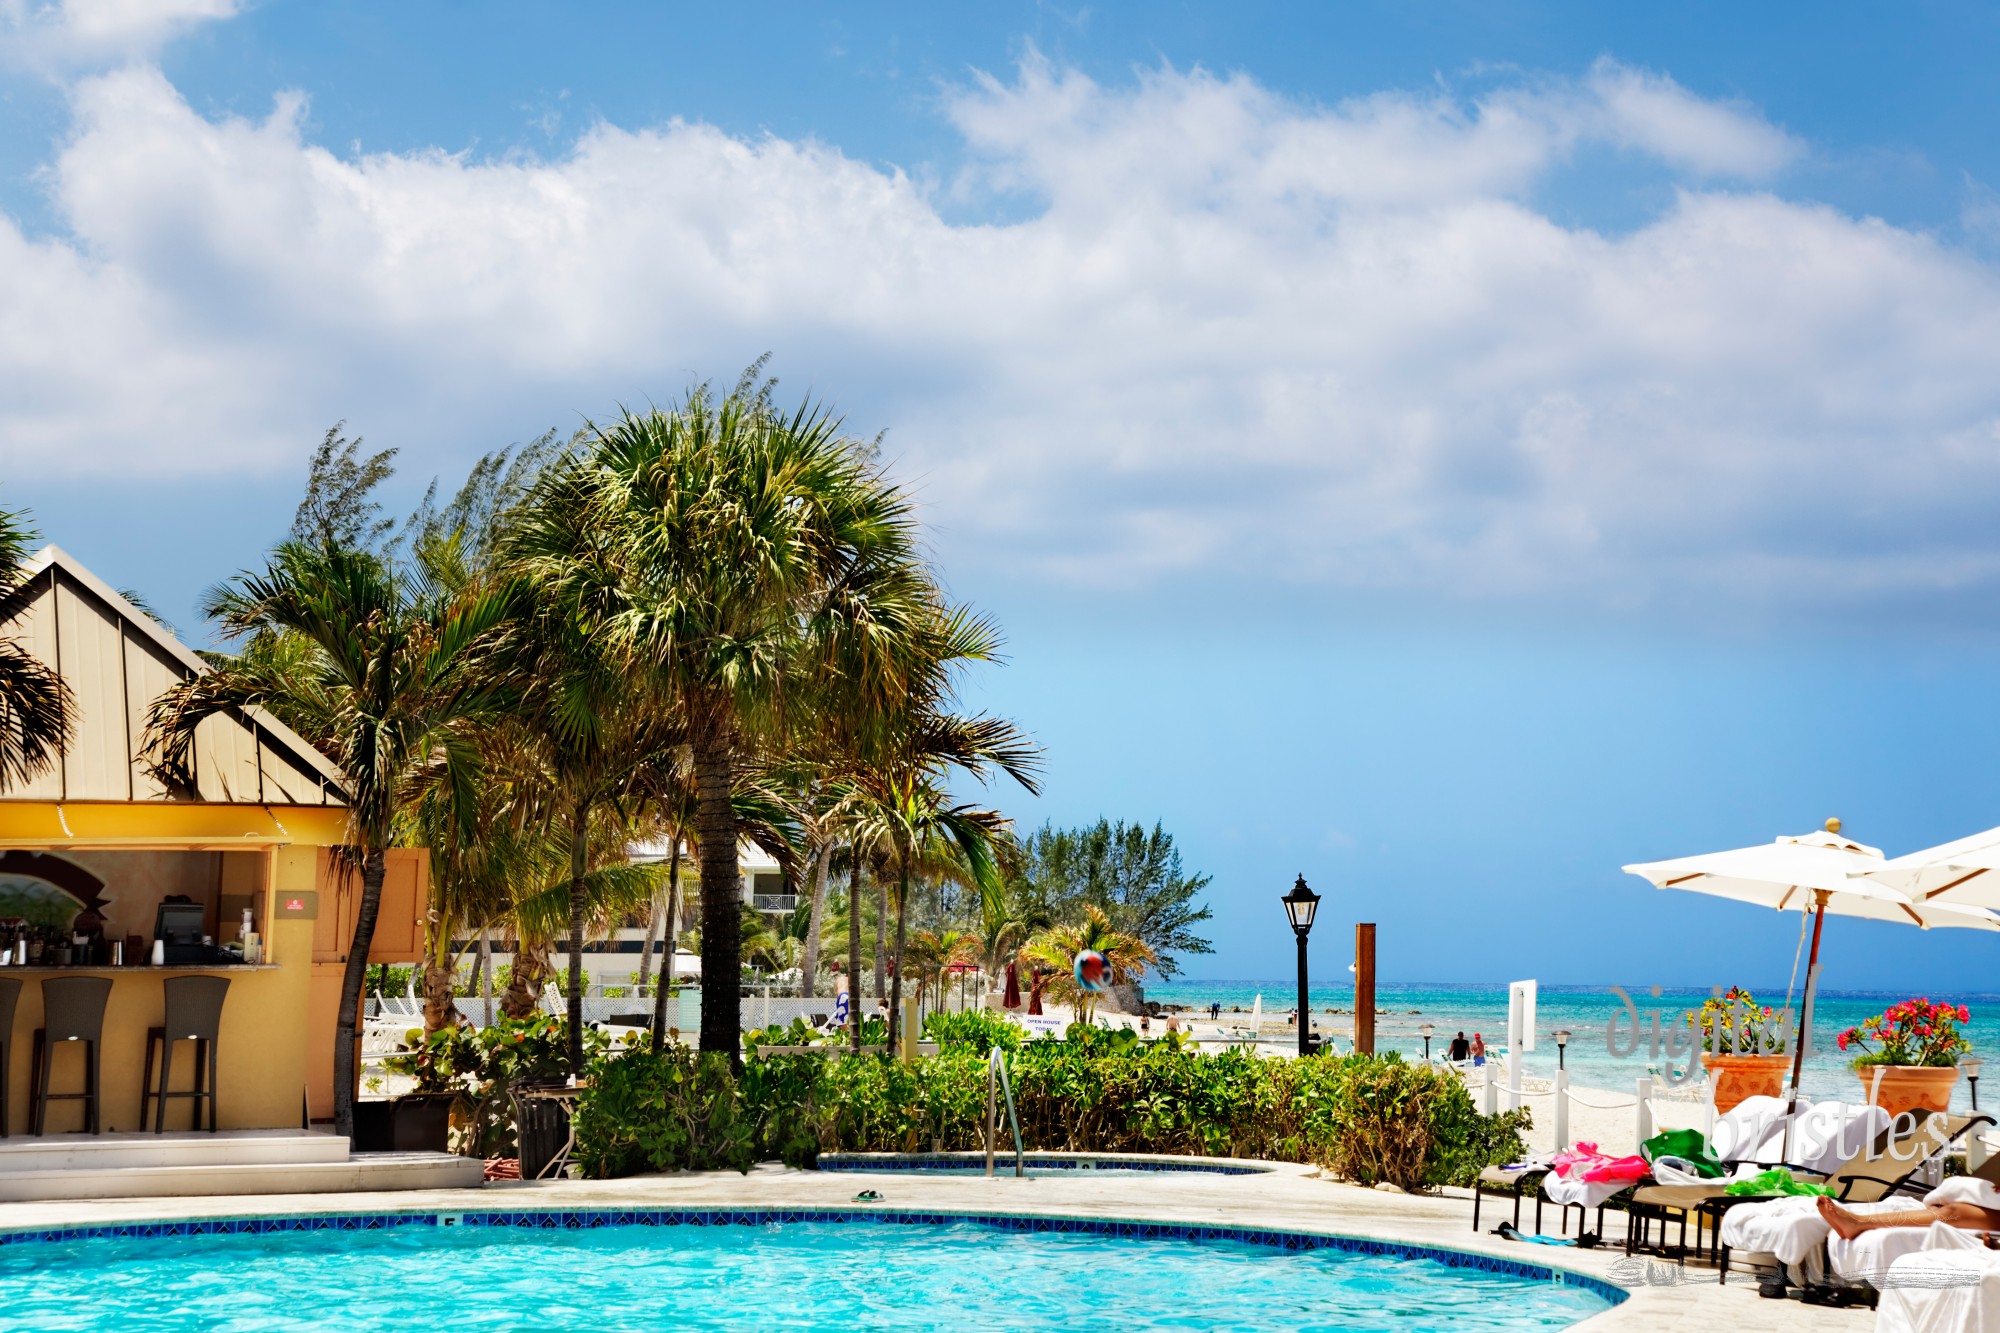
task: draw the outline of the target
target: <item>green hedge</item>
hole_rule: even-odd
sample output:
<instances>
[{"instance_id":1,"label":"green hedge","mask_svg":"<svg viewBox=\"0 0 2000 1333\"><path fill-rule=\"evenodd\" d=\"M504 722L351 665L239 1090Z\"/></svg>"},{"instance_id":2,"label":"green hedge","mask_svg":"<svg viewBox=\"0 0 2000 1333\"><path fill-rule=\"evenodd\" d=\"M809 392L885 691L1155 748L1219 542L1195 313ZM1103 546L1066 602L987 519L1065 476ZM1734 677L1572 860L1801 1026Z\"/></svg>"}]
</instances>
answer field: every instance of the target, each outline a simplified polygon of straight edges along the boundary
<instances>
[{"instance_id":1,"label":"green hedge","mask_svg":"<svg viewBox=\"0 0 2000 1333\"><path fill-rule=\"evenodd\" d=\"M1480 1116L1463 1081L1430 1065L1405 1063L1397 1056L1320 1056L1272 1061L1241 1052L1202 1054L1173 1039L1141 1043L1133 1035L1077 1029L1073 1040L1028 1042L1008 1058L1023 1140L1031 1149L1227 1156L1316 1163L1366 1185L1386 1181L1410 1189L1469 1183L1483 1166L1519 1158L1528 1113ZM965 1043L908 1064L885 1057L784 1056L750 1061L738 1077L723 1058L636 1051L600 1059L578 1109L576 1158L587 1177L665 1170L747 1168L760 1159L808 1166L821 1151L965 1151L982 1146L986 1101L986 1053Z\"/></svg>"}]
</instances>

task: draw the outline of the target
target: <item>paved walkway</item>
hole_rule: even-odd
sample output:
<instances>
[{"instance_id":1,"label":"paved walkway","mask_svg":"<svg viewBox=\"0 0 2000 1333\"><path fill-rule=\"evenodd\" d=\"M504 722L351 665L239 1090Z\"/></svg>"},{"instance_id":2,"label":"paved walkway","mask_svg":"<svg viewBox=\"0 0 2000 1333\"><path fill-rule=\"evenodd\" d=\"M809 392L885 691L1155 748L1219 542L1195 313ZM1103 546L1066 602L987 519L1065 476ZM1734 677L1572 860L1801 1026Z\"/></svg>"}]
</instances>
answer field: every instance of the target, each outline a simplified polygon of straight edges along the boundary
<instances>
[{"instance_id":1,"label":"paved walkway","mask_svg":"<svg viewBox=\"0 0 2000 1333\"><path fill-rule=\"evenodd\" d=\"M984 1211L1270 1227L1394 1240L1490 1253L1596 1275L1632 1289L1632 1299L1579 1327L1594 1333L1744 1329L1775 1331L1872 1329L1872 1312L1831 1310L1757 1298L1752 1281L1741 1276L1719 1287L1712 1268L1626 1261L1621 1249L1590 1251L1529 1246L1472 1234L1469 1196L1419 1198L1322 1180L1310 1169L1285 1166L1261 1175L1079 1174L1026 1179L795 1171L768 1165L748 1174L708 1173L595 1182L494 1183L477 1190L226 1198L84 1201L0 1206L0 1226L9 1229L175 1218L311 1212L445 1212L481 1208L759 1207L868 1208L850 1202L861 1189L878 1189L884 1207Z\"/></svg>"}]
</instances>

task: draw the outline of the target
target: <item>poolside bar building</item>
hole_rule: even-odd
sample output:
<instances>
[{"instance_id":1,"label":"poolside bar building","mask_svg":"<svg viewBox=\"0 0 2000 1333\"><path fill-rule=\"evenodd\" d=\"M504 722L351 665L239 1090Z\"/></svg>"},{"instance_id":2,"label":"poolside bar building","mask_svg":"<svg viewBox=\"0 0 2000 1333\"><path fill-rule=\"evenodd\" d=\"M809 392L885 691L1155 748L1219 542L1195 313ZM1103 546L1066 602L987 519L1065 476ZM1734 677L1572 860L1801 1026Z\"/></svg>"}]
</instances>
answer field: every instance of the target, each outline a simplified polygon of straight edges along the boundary
<instances>
[{"instance_id":1,"label":"poolside bar building","mask_svg":"<svg viewBox=\"0 0 2000 1333\"><path fill-rule=\"evenodd\" d=\"M153 1127L139 1120L151 1030L162 1025L167 982L191 974L226 978L215 1045L214 1117L220 1130L300 1130L331 1115L335 1009L359 896L358 880L335 873L332 850L344 840L348 814L340 771L276 718L255 708L205 721L183 771L164 772L139 752L149 706L165 689L208 668L156 621L59 549L49 546L28 565L30 604L0 631L59 673L73 696L73 737L58 763L30 785L0 792L0 979L20 982L11 1028L4 1033L6 1128L16 1138L33 1130L34 1033L44 1026L47 983L96 976L111 982L102 1012L96 1128L104 1135ZM393 851L370 962L411 962L421 957L428 863L421 850ZM85 1090L83 1042L51 1044L49 1092ZM46 1134L71 1133L86 1125L86 1102L62 1099L46 1105ZM197 1059L184 1045L173 1055L174 1090L191 1087ZM169 1101L166 1126L184 1134L201 1103Z\"/></svg>"}]
</instances>

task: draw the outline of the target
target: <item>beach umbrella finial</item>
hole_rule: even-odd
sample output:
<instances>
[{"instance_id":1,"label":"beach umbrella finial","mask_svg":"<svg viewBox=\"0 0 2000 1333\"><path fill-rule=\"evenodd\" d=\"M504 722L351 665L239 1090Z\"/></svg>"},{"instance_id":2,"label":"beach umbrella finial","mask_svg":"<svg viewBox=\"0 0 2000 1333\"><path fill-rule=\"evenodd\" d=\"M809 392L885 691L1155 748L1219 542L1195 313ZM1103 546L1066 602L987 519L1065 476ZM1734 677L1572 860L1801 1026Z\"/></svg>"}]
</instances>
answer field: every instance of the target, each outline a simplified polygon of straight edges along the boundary
<instances>
[{"instance_id":1,"label":"beach umbrella finial","mask_svg":"<svg viewBox=\"0 0 2000 1333\"><path fill-rule=\"evenodd\" d=\"M1826 820L1824 826L1826 832L1837 835L1841 832L1842 822L1838 817L1831 817Z\"/></svg>"}]
</instances>

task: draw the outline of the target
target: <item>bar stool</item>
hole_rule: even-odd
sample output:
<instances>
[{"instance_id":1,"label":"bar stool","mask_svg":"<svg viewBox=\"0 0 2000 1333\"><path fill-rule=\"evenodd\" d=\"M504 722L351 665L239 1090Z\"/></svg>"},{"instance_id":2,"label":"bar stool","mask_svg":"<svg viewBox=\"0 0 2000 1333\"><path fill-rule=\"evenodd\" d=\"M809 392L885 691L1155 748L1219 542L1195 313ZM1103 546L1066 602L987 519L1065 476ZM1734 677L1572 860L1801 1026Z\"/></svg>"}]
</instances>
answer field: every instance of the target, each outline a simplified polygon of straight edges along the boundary
<instances>
[{"instance_id":1,"label":"bar stool","mask_svg":"<svg viewBox=\"0 0 2000 1333\"><path fill-rule=\"evenodd\" d=\"M165 983L164 1024L148 1030L140 1123L143 1128L148 1100L154 1102L154 1133L163 1133L167 1098L184 1098L193 1101L191 1129L200 1129L202 1102L207 1101L209 1133L217 1132L216 1070L219 1022L230 979L221 976L200 975L169 978ZM177 1041L195 1042L195 1068L192 1091L169 1092L173 1048ZM159 1049L159 1078L156 1086L153 1076L156 1042Z\"/></svg>"},{"instance_id":2,"label":"bar stool","mask_svg":"<svg viewBox=\"0 0 2000 1333\"><path fill-rule=\"evenodd\" d=\"M32 1133L39 1137L44 1133L47 1102L55 1100L82 1100L85 1104L85 1133L100 1133L99 1108L101 1032L105 1008L112 986L111 978L90 976L44 979L41 986L44 1006L43 1025L34 1032L31 1068L31 1099ZM85 1042L84 1092L59 1094L50 1093L53 1049L58 1042Z\"/></svg>"},{"instance_id":3,"label":"bar stool","mask_svg":"<svg viewBox=\"0 0 2000 1333\"><path fill-rule=\"evenodd\" d=\"M11 1064L11 1043L18 1001L24 984L17 978L0 978L0 1138L9 1137L9 1076Z\"/></svg>"}]
</instances>

